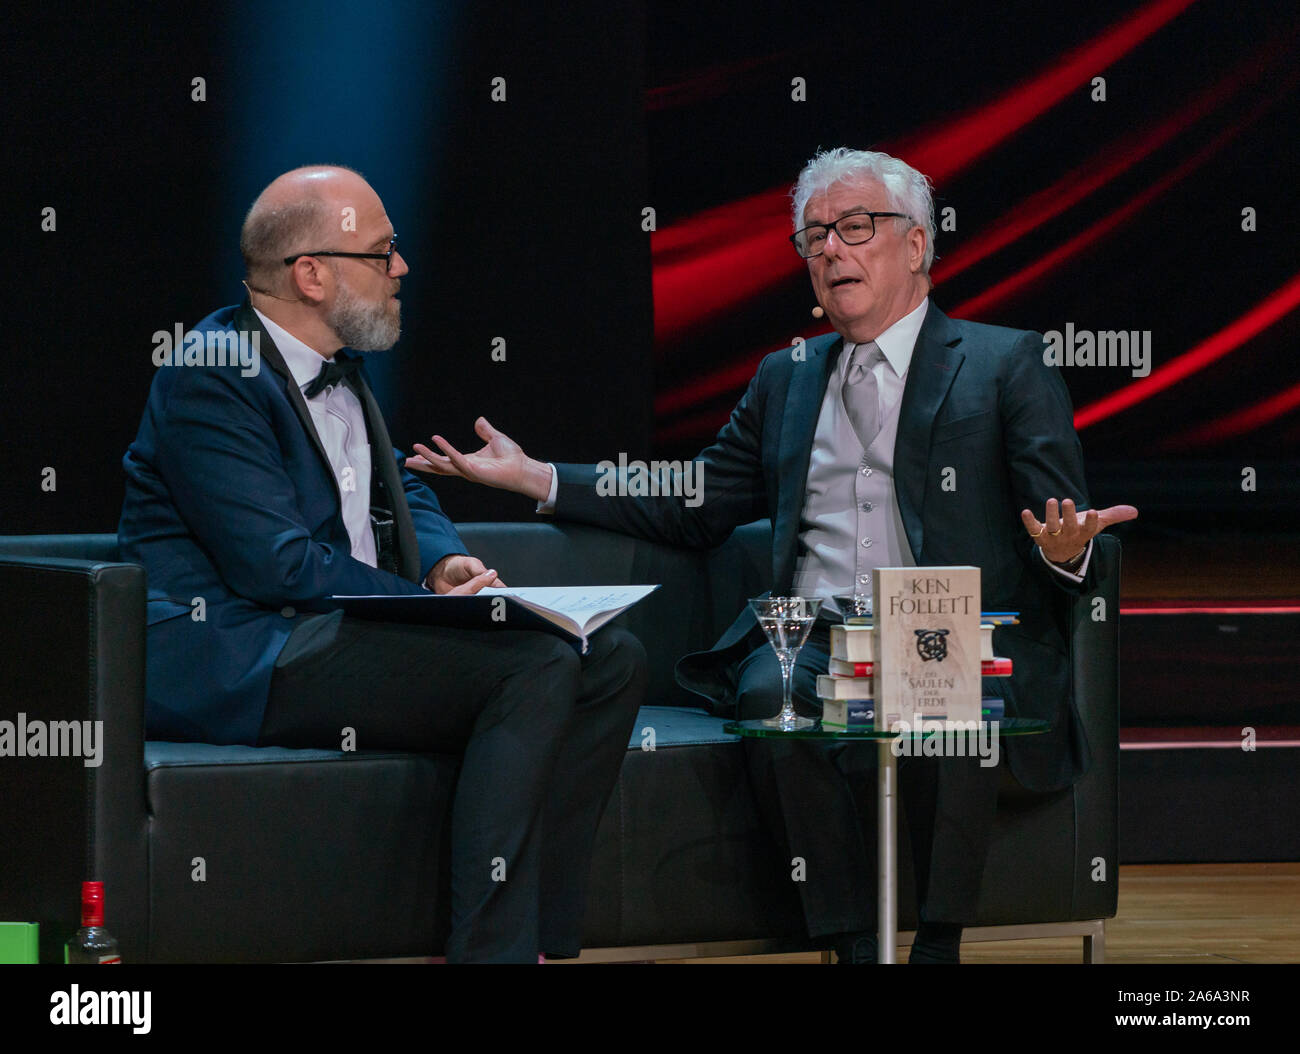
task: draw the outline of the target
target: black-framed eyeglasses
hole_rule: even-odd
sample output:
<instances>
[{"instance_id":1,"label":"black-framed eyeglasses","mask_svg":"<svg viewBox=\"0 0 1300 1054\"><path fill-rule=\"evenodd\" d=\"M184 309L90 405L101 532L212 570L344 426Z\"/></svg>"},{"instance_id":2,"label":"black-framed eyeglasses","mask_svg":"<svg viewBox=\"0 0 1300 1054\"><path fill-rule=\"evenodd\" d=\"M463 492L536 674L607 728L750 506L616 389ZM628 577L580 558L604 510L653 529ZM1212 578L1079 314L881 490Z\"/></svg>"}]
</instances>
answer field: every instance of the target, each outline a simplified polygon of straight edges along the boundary
<instances>
[{"instance_id":1,"label":"black-framed eyeglasses","mask_svg":"<svg viewBox=\"0 0 1300 1054\"><path fill-rule=\"evenodd\" d=\"M859 245L871 240L876 235L875 220L879 218L897 218L912 219L909 215L896 212L882 212L862 211L848 214L829 224L813 224L798 231L789 238L799 255L806 259L816 257L822 253L830 231L834 230L841 241L847 245Z\"/></svg>"},{"instance_id":2,"label":"black-framed eyeglasses","mask_svg":"<svg viewBox=\"0 0 1300 1054\"><path fill-rule=\"evenodd\" d=\"M389 242L388 252L371 253L336 251L321 251L300 253L284 258L284 264L291 265L300 258L310 256L318 256L343 257L363 259L380 259L386 261L385 274L391 273L392 258L396 251L397 236L394 234Z\"/></svg>"}]
</instances>

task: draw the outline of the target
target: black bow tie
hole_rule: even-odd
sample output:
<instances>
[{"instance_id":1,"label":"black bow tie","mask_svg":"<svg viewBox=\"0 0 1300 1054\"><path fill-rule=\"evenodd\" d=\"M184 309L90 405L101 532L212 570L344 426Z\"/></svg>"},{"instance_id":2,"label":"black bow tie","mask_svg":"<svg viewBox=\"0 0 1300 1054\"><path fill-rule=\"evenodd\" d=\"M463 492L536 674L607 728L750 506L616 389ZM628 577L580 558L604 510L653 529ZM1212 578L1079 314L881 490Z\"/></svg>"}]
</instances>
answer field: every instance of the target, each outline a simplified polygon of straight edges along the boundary
<instances>
[{"instance_id":1,"label":"black bow tie","mask_svg":"<svg viewBox=\"0 0 1300 1054\"><path fill-rule=\"evenodd\" d=\"M304 397L309 400L330 386L336 386L348 380L360 369L362 362L361 358L349 358L339 359L323 362L319 373L303 391Z\"/></svg>"}]
</instances>

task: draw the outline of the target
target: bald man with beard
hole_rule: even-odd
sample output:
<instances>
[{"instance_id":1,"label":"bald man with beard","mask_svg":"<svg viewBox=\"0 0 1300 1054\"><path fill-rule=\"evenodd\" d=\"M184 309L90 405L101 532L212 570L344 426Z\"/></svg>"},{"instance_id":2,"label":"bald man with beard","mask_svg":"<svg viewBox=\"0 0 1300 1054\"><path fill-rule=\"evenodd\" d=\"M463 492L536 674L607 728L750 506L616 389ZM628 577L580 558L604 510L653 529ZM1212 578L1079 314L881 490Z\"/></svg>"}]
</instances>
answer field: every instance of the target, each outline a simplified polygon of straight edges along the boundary
<instances>
[{"instance_id":1,"label":"bald man with beard","mask_svg":"<svg viewBox=\"0 0 1300 1054\"><path fill-rule=\"evenodd\" d=\"M387 350L400 336L400 280L409 272L381 199L358 173L336 166L312 166L277 177L253 203L240 234L248 298L207 316L193 331L258 349L260 369L241 369L240 363L164 366L154 378L138 434L123 460L128 482L118 537L123 558L144 564L148 578L146 723L149 739L338 750L343 728L352 728L359 749L463 754L452 819L452 928L446 951L449 961L537 961L539 953L560 957L578 955L595 830L621 764L645 685L645 654L638 640L615 626L601 630L584 656L549 634L504 630L486 632L350 620L328 600L333 595L472 593L503 582L469 553L431 490L405 469L365 379L360 353ZM504 859L509 881L491 880L496 859ZM193 599L202 597L206 617L194 619Z\"/></svg>"}]
</instances>

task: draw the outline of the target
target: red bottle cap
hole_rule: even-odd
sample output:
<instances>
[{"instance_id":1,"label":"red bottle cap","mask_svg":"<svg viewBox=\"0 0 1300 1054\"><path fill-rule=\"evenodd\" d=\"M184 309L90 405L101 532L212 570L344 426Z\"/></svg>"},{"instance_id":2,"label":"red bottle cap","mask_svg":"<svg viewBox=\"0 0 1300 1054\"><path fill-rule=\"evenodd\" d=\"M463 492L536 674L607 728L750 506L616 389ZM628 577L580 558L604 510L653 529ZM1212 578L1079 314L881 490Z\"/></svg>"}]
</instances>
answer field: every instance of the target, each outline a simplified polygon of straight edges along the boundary
<instances>
[{"instance_id":1,"label":"red bottle cap","mask_svg":"<svg viewBox=\"0 0 1300 1054\"><path fill-rule=\"evenodd\" d=\"M84 881L82 885L82 896L81 923L83 927L102 927L104 923L104 897L102 881Z\"/></svg>"}]
</instances>

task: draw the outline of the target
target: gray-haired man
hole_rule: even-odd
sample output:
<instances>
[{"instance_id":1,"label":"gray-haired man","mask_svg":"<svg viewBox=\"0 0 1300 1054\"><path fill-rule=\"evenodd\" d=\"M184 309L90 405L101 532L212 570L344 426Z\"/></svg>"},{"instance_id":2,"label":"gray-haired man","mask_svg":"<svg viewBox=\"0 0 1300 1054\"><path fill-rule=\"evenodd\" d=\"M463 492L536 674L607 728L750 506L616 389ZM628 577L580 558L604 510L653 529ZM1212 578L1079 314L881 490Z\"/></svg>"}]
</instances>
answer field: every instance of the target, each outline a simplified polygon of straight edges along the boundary
<instances>
[{"instance_id":1,"label":"gray-haired man","mask_svg":"<svg viewBox=\"0 0 1300 1054\"><path fill-rule=\"evenodd\" d=\"M866 589L873 567L970 564L982 567L983 609L1020 611L1020 625L999 629L997 651L1014 661L1015 677L987 688L1005 696L1008 714L1049 719L1053 732L1006 747L1013 774L1029 789L1050 790L1070 785L1088 768L1088 748L1072 698L1061 611L1067 596L1085 591L1097 572L1090 539L1106 526L1137 515L1129 506L1089 512L1081 453L1066 387L1057 369L1044 363L1039 334L948 319L929 299L934 236L933 206L927 179L895 157L840 148L815 156L796 183L792 243L807 263L815 295L835 331L807 342L803 357L786 349L767 356L715 442L701 453L704 500L600 496L593 466L542 465L481 418L476 429L487 445L465 456L440 437L408 465L526 492L560 517L606 526L672 544L705 547L721 543L734 527L765 516L773 519L772 593L825 597ZM862 831L872 820L857 794L871 784L872 751L845 744L765 739L746 742L756 795L786 859L803 858L801 894L809 934L837 947L842 962L875 961L874 840ZM913 844L921 921L910 962L957 962L961 929L974 919L996 800L996 770L979 767L979 758L909 758L899 768ZM780 680L775 656L746 610L711 651L682 659L678 681L749 718L776 712ZM826 670L829 625L821 622L800 654L795 686L799 709L818 714L813 675Z\"/></svg>"}]
</instances>

